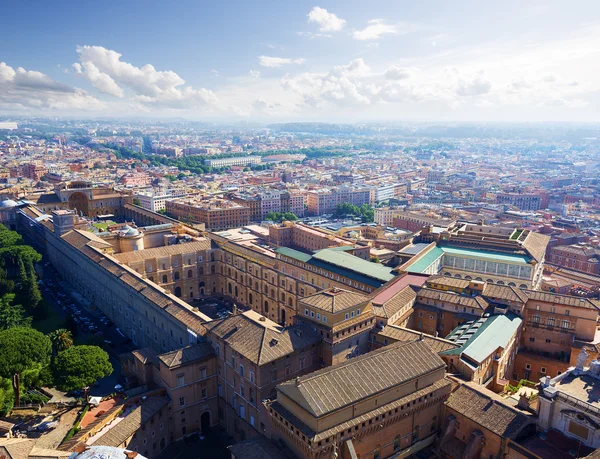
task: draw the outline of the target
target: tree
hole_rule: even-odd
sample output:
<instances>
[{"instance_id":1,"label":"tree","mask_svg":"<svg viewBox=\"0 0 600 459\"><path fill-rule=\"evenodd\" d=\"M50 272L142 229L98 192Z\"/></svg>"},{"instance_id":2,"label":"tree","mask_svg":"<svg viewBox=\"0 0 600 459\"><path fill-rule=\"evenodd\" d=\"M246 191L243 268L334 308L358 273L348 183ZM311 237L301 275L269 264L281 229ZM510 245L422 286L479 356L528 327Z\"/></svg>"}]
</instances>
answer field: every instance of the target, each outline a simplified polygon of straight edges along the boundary
<instances>
[{"instance_id":1,"label":"tree","mask_svg":"<svg viewBox=\"0 0 600 459\"><path fill-rule=\"evenodd\" d=\"M141 206L141 202L139 198L135 197L134 196L132 203L133 201L133 205L140 206Z\"/></svg>"},{"instance_id":2,"label":"tree","mask_svg":"<svg viewBox=\"0 0 600 459\"><path fill-rule=\"evenodd\" d=\"M97 346L80 345L78 346L73 346L59 353L56 358L54 364L54 369L55 381L58 388L62 390L68 391L81 389L94 383L99 379L108 376L113 373L113 368L110 362L108 354Z\"/></svg>"},{"instance_id":3,"label":"tree","mask_svg":"<svg viewBox=\"0 0 600 459\"><path fill-rule=\"evenodd\" d=\"M31 317L25 317L25 309L20 305L13 305L12 303L15 298L16 294L7 293L0 298L0 329L4 330L15 327L30 327L32 319Z\"/></svg>"},{"instance_id":4,"label":"tree","mask_svg":"<svg viewBox=\"0 0 600 459\"><path fill-rule=\"evenodd\" d=\"M53 355L57 355L59 353L69 348L73 345L73 337L72 333L68 330L63 328L64 329L58 329L48 334L48 338L49 338L52 344L52 351Z\"/></svg>"},{"instance_id":5,"label":"tree","mask_svg":"<svg viewBox=\"0 0 600 459\"><path fill-rule=\"evenodd\" d=\"M288 212L283 213L281 212L270 212L265 215L265 219L268 220L279 222L284 221L294 221L298 220L298 218L294 213Z\"/></svg>"},{"instance_id":6,"label":"tree","mask_svg":"<svg viewBox=\"0 0 600 459\"><path fill-rule=\"evenodd\" d=\"M20 327L16 327L0 331L0 376L7 378L11 378L14 392L16 405L20 405L20 376L23 371L48 363L51 350L51 342L45 335L38 331L30 328Z\"/></svg>"},{"instance_id":7,"label":"tree","mask_svg":"<svg viewBox=\"0 0 600 459\"><path fill-rule=\"evenodd\" d=\"M24 302L30 311L37 309L42 300L42 296L37 282L37 278L32 260L28 260L26 264L26 268L27 276L25 282L23 290L24 298Z\"/></svg>"}]
</instances>

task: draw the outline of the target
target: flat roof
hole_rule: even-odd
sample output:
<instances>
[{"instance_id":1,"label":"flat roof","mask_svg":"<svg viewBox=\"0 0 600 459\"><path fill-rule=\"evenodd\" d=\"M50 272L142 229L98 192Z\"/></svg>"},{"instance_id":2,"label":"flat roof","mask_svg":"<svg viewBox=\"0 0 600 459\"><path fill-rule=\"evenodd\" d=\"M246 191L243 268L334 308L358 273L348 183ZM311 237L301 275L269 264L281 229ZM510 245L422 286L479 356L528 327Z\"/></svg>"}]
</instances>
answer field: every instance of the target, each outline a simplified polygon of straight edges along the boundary
<instances>
[{"instance_id":1,"label":"flat roof","mask_svg":"<svg viewBox=\"0 0 600 459\"><path fill-rule=\"evenodd\" d=\"M368 261L342 251L327 249L323 249L316 252L312 255L293 249L285 247L280 247L275 251L283 256L289 257L316 267L328 270L346 278L372 286L378 287L396 276L392 273L392 268Z\"/></svg>"},{"instance_id":2,"label":"flat roof","mask_svg":"<svg viewBox=\"0 0 600 459\"><path fill-rule=\"evenodd\" d=\"M515 264L529 264L529 262L532 258L525 255L505 253L493 251L471 248L441 246L440 247L444 254L473 257L482 259L488 261L502 262L502 261Z\"/></svg>"},{"instance_id":3,"label":"flat roof","mask_svg":"<svg viewBox=\"0 0 600 459\"><path fill-rule=\"evenodd\" d=\"M422 273L432 264L445 253L438 247L434 247L428 252L419 259L412 264L406 268L406 271L413 273Z\"/></svg>"},{"instance_id":4,"label":"flat roof","mask_svg":"<svg viewBox=\"0 0 600 459\"><path fill-rule=\"evenodd\" d=\"M522 319L515 314L509 313L505 315L497 315L486 318L482 318L472 322L459 326L449 335L447 339L461 345L458 349L447 351L448 354L460 354L479 363L483 362L487 358L499 347L505 348L514 334L522 323Z\"/></svg>"}]
</instances>

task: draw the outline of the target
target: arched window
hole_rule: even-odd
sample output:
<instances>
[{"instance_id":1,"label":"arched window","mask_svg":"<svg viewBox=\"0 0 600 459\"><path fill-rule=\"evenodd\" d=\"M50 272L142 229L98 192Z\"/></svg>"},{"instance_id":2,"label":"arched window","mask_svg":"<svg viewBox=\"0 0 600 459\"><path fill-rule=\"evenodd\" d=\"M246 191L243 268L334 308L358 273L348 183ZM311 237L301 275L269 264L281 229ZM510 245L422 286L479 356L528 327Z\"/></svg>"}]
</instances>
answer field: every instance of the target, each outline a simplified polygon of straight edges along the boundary
<instances>
[{"instance_id":1,"label":"arched window","mask_svg":"<svg viewBox=\"0 0 600 459\"><path fill-rule=\"evenodd\" d=\"M231 295L232 291L232 285L230 284L228 284L228 291Z\"/></svg>"},{"instance_id":2,"label":"arched window","mask_svg":"<svg viewBox=\"0 0 600 459\"><path fill-rule=\"evenodd\" d=\"M239 287L235 286L235 295L237 298L238 294L238 288Z\"/></svg>"},{"instance_id":3,"label":"arched window","mask_svg":"<svg viewBox=\"0 0 600 459\"><path fill-rule=\"evenodd\" d=\"M285 295L282 291L281 296L281 301L284 302L285 302Z\"/></svg>"},{"instance_id":4,"label":"arched window","mask_svg":"<svg viewBox=\"0 0 600 459\"><path fill-rule=\"evenodd\" d=\"M188 278L192 278L193 276L193 272L192 270L188 270Z\"/></svg>"},{"instance_id":5,"label":"arched window","mask_svg":"<svg viewBox=\"0 0 600 459\"><path fill-rule=\"evenodd\" d=\"M394 451L398 451L400 448L400 442L401 438L400 435L397 435L394 439L393 448L394 446Z\"/></svg>"},{"instance_id":6,"label":"arched window","mask_svg":"<svg viewBox=\"0 0 600 459\"><path fill-rule=\"evenodd\" d=\"M174 292L175 296L180 297L181 297L181 289L179 286L175 288Z\"/></svg>"},{"instance_id":7,"label":"arched window","mask_svg":"<svg viewBox=\"0 0 600 459\"><path fill-rule=\"evenodd\" d=\"M293 301L292 297L288 297L288 304L291 308L293 305Z\"/></svg>"},{"instance_id":8,"label":"arched window","mask_svg":"<svg viewBox=\"0 0 600 459\"><path fill-rule=\"evenodd\" d=\"M174 274L174 280L176 280L176 281L180 279L180 275L178 271L175 271Z\"/></svg>"},{"instance_id":9,"label":"arched window","mask_svg":"<svg viewBox=\"0 0 600 459\"><path fill-rule=\"evenodd\" d=\"M248 298L249 303L252 304L253 302L253 297L252 293L249 293Z\"/></svg>"},{"instance_id":10,"label":"arched window","mask_svg":"<svg viewBox=\"0 0 600 459\"><path fill-rule=\"evenodd\" d=\"M264 306L265 312L267 312L268 314L269 310L269 305L267 301L264 302Z\"/></svg>"},{"instance_id":11,"label":"arched window","mask_svg":"<svg viewBox=\"0 0 600 459\"><path fill-rule=\"evenodd\" d=\"M162 283L166 283L168 282L167 277L167 275L163 275L162 278Z\"/></svg>"},{"instance_id":12,"label":"arched window","mask_svg":"<svg viewBox=\"0 0 600 459\"><path fill-rule=\"evenodd\" d=\"M215 274L215 265L211 265L211 273L214 274ZM202 273L202 269L201 267L201 271Z\"/></svg>"}]
</instances>

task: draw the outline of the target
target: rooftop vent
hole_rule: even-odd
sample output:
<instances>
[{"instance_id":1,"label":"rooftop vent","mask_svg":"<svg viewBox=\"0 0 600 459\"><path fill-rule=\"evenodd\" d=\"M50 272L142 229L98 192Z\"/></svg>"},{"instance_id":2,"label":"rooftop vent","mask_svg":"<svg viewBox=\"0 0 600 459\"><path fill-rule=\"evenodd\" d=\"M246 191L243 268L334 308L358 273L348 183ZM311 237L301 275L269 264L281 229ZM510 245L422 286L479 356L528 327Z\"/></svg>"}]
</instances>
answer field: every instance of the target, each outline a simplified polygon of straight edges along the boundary
<instances>
[{"instance_id":1,"label":"rooftop vent","mask_svg":"<svg viewBox=\"0 0 600 459\"><path fill-rule=\"evenodd\" d=\"M270 345L273 346L277 345L278 344L278 340L275 338L274 338L270 341Z\"/></svg>"}]
</instances>

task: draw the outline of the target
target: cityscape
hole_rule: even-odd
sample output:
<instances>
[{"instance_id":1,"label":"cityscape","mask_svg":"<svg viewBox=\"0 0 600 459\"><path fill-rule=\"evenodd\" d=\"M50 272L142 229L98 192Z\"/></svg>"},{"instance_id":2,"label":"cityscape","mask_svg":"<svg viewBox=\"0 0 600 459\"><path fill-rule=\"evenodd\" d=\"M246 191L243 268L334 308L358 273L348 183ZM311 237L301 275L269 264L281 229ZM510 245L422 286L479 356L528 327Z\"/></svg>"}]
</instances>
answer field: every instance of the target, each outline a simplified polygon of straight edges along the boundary
<instances>
[{"instance_id":1,"label":"cityscape","mask_svg":"<svg viewBox=\"0 0 600 459\"><path fill-rule=\"evenodd\" d=\"M204 5L200 2L86 5L66 1L61 13L43 5L10 5L0 23L10 38L0 45L0 458L237 459L537 459L600 458L600 142L598 70L600 27L592 21L600 6L587 1L570 8L558 2L482 6L465 0L454 6L435 2L436 6L383 3L269 4ZM49 42L38 26L54 19L64 25ZM156 35L138 35L152 27Z\"/></svg>"}]
</instances>

